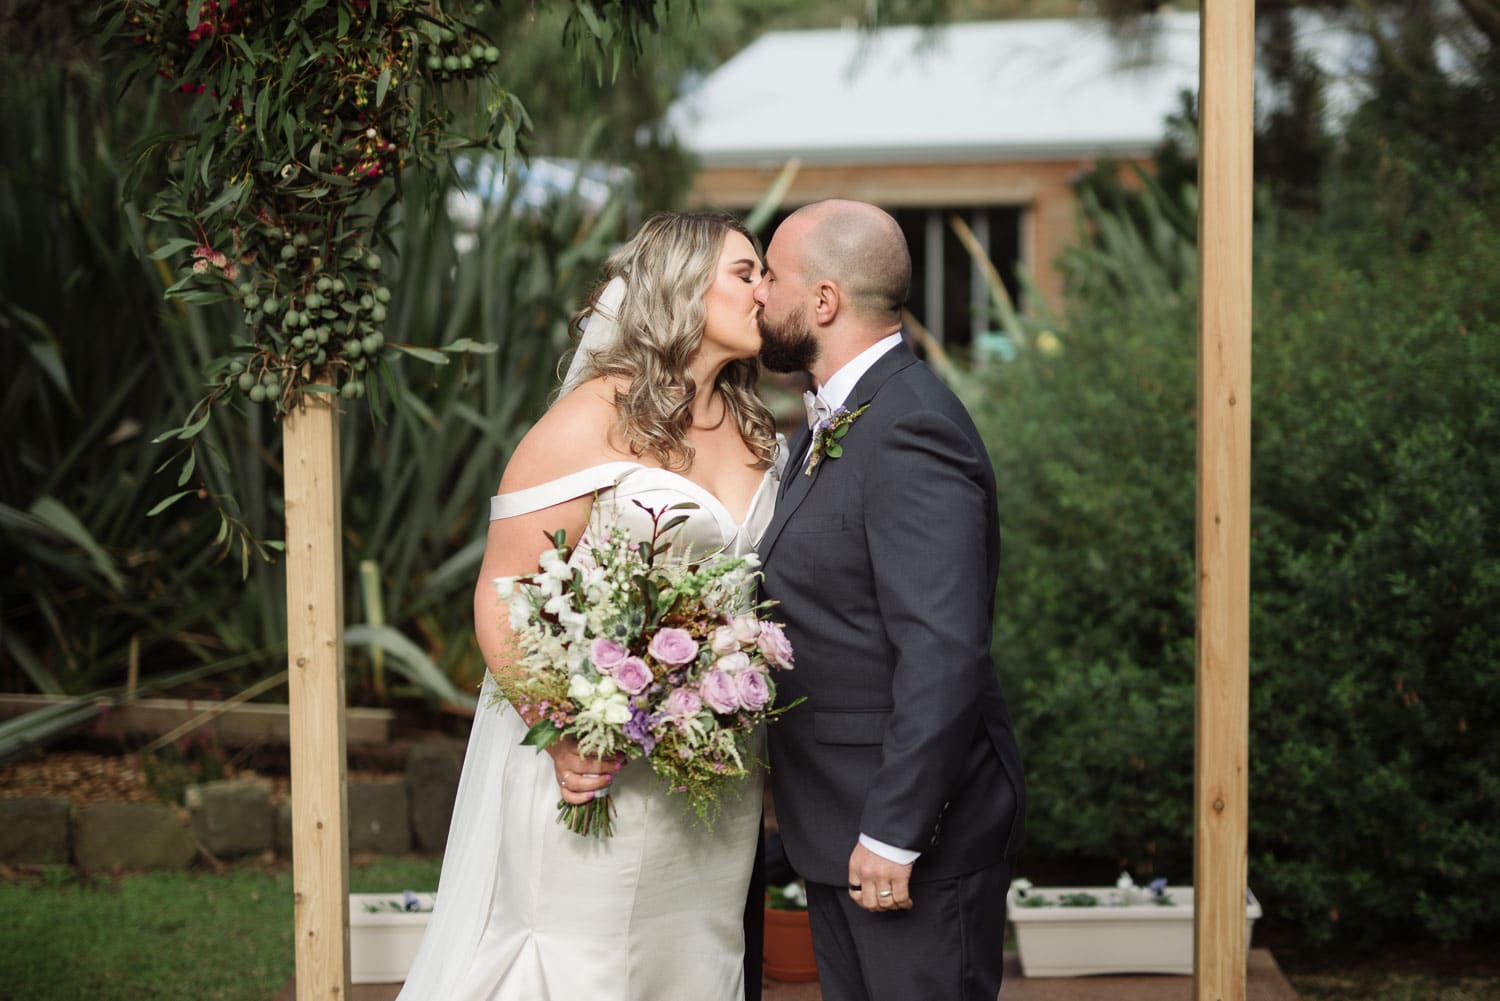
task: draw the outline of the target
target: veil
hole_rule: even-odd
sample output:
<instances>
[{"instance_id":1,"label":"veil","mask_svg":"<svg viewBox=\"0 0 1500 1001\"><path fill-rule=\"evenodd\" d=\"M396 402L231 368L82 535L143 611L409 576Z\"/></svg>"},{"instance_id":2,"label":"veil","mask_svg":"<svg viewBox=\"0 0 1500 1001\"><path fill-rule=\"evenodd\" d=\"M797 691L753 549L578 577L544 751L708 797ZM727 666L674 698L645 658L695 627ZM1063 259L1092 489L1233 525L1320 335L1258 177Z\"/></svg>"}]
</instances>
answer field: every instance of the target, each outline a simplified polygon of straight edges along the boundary
<instances>
[{"instance_id":1,"label":"veil","mask_svg":"<svg viewBox=\"0 0 1500 1001\"><path fill-rule=\"evenodd\" d=\"M503 781L513 754L535 754L520 744L527 728L515 711L492 705L499 694L493 678L486 670L469 739L449 827L435 907L397 1001L446 1001L456 995L476 957L494 903L504 814L502 810ZM583 382L595 357L617 343L619 312L627 286L623 277L611 278L596 300L557 396L561 398ZM548 822L541 816L534 823Z\"/></svg>"},{"instance_id":2,"label":"veil","mask_svg":"<svg viewBox=\"0 0 1500 1001\"><path fill-rule=\"evenodd\" d=\"M568 370L559 388L558 399L566 395L580 384L595 357L611 348L618 340L619 311L626 291L626 283L624 277L616 276L609 281L596 299L590 316L586 319L583 335L570 363Z\"/></svg>"}]
</instances>

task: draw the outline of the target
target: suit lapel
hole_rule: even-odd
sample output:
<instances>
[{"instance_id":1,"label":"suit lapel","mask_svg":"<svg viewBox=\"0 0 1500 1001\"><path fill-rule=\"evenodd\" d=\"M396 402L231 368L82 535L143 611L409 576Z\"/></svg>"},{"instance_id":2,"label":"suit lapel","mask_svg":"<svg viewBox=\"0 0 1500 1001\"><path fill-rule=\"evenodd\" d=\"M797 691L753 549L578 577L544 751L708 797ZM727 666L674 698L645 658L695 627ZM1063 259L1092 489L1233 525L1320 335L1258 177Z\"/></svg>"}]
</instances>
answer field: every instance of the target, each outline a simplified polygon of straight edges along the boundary
<instances>
[{"instance_id":1,"label":"suit lapel","mask_svg":"<svg viewBox=\"0 0 1500 1001\"><path fill-rule=\"evenodd\" d=\"M806 454L811 437L811 429L803 429L792 446L775 514L762 539L758 551L762 563L767 561L774 546L787 523L807 496L828 460L821 461L810 476L803 472ZM888 351L861 377L844 406L852 410L871 402L883 384L899 371L915 363L917 359L903 343Z\"/></svg>"},{"instance_id":2,"label":"suit lapel","mask_svg":"<svg viewBox=\"0 0 1500 1001\"><path fill-rule=\"evenodd\" d=\"M904 343L897 345L878 359L874 365L861 377L845 402L844 406L852 410L871 402L881 387L887 381L898 372L917 362L917 358Z\"/></svg>"},{"instance_id":3,"label":"suit lapel","mask_svg":"<svg viewBox=\"0 0 1500 1001\"><path fill-rule=\"evenodd\" d=\"M806 497L819 470L815 469L812 476L804 474L805 457L811 438L811 430L806 430L799 435L791 449L781 485L781 490L773 517L758 547L759 557L764 564L787 521Z\"/></svg>"},{"instance_id":4,"label":"suit lapel","mask_svg":"<svg viewBox=\"0 0 1500 1001\"><path fill-rule=\"evenodd\" d=\"M811 437L811 429L804 426L796 435L788 447L788 459L779 484L778 501L786 496L797 477L801 475L803 461L802 457L806 454Z\"/></svg>"}]
</instances>

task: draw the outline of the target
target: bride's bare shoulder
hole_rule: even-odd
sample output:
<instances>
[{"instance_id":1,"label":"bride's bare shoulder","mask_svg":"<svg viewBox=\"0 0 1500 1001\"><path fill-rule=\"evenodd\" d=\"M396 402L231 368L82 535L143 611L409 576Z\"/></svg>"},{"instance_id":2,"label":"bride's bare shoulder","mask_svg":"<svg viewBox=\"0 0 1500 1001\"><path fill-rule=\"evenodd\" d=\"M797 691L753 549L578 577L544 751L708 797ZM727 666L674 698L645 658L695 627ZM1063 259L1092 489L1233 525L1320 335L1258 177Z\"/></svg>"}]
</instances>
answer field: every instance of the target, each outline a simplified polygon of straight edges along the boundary
<instances>
[{"instance_id":1,"label":"bride's bare shoulder","mask_svg":"<svg viewBox=\"0 0 1500 1001\"><path fill-rule=\"evenodd\" d=\"M614 380L600 377L581 384L551 406L521 440L506 465L498 492L507 493L537 485L621 457L610 445L616 412L614 401L616 385Z\"/></svg>"}]
</instances>

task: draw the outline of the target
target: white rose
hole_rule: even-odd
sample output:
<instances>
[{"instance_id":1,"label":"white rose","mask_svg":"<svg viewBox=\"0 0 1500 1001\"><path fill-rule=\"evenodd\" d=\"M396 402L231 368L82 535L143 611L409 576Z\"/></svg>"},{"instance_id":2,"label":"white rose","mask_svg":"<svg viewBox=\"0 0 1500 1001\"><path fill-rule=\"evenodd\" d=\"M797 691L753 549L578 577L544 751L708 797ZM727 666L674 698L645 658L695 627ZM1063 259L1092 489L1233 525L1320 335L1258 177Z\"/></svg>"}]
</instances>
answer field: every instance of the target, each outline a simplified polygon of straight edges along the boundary
<instances>
[{"instance_id":1,"label":"white rose","mask_svg":"<svg viewBox=\"0 0 1500 1001\"><path fill-rule=\"evenodd\" d=\"M761 630L761 623L752 615L742 615L734 618L730 623L734 634L739 643L747 646L753 644Z\"/></svg>"},{"instance_id":2,"label":"white rose","mask_svg":"<svg viewBox=\"0 0 1500 1001\"><path fill-rule=\"evenodd\" d=\"M721 655L729 654L739 649L739 641L736 636L735 631L732 627L727 625L715 628L710 637L710 647L714 653Z\"/></svg>"},{"instance_id":3,"label":"white rose","mask_svg":"<svg viewBox=\"0 0 1500 1001\"><path fill-rule=\"evenodd\" d=\"M575 674L570 677L569 694L570 699L580 704L592 699L595 692L593 683L581 674Z\"/></svg>"},{"instance_id":4,"label":"white rose","mask_svg":"<svg viewBox=\"0 0 1500 1001\"><path fill-rule=\"evenodd\" d=\"M599 681L595 687L595 691L601 696L605 698L619 694L619 688L613 678L606 676Z\"/></svg>"},{"instance_id":5,"label":"white rose","mask_svg":"<svg viewBox=\"0 0 1500 1001\"><path fill-rule=\"evenodd\" d=\"M621 725L628 722L631 718L631 713L628 704L622 695L618 700L612 698L604 704L602 718L607 723L615 725Z\"/></svg>"},{"instance_id":6,"label":"white rose","mask_svg":"<svg viewBox=\"0 0 1500 1001\"><path fill-rule=\"evenodd\" d=\"M714 665L717 669L733 675L737 674L749 668L750 664L748 655L741 651L736 651L718 659Z\"/></svg>"}]
</instances>

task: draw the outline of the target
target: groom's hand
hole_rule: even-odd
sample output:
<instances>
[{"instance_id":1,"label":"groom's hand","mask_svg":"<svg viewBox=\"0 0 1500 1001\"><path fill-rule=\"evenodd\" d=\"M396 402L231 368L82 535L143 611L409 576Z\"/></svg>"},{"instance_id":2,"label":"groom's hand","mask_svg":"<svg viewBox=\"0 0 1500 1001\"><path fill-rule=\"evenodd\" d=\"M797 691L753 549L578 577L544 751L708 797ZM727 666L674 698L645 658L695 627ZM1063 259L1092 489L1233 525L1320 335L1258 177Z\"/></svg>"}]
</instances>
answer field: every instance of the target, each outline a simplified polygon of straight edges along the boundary
<instances>
[{"instance_id":1,"label":"groom's hand","mask_svg":"<svg viewBox=\"0 0 1500 1001\"><path fill-rule=\"evenodd\" d=\"M857 844L849 860L849 895L860 907L873 912L911 909L913 905L909 890L912 865L901 865L881 857L861 844Z\"/></svg>"}]
</instances>

